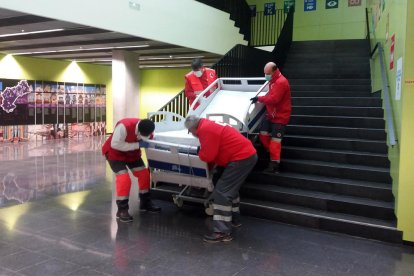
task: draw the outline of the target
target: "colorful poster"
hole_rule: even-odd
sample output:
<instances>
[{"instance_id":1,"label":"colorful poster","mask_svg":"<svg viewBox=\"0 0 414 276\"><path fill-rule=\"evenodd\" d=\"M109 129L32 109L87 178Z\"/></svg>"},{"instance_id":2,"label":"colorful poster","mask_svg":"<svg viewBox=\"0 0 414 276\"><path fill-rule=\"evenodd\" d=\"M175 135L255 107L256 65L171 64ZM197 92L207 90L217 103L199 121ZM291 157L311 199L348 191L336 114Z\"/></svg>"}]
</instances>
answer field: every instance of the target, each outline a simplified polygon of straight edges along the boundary
<instances>
[{"instance_id":1,"label":"colorful poster","mask_svg":"<svg viewBox=\"0 0 414 276\"><path fill-rule=\"evenodd\" d=\"M331 9L338 8L338 4L339 0L326 0L326 3L325 8L327 9Z\"/></svg>"},{"instance_id":2,"label":"colorful poster","mask_svg":"<svg viewBox=\"0 0 414 276\"><path fill-rule=\"evenodd\" d=\"M272 3L265 3L264 6L264 16L266 16L275 15L276 7L275 3L274 2Z\"/></svg>"},{"instance_id":3,"label":"colorful poster","mask_svg":"<svg viewBox=\"0 0 414 276\"><path fill-rule=\"evenodd\" d=\"M291 9L294 9L295 5L295 0L285 0L284 3L284 13L288 13Z\"/></svg>"},{"instance_id":4,"label":"colorful poster","mask_svg":"<svg viewBox=\"0 0 414 276\"><path fill-rule=\"evenodd\" d=\"M311 11L315 11L316 9L316 0L304 0L304 11L306 12Z\"/></svg>"}]
</instances>

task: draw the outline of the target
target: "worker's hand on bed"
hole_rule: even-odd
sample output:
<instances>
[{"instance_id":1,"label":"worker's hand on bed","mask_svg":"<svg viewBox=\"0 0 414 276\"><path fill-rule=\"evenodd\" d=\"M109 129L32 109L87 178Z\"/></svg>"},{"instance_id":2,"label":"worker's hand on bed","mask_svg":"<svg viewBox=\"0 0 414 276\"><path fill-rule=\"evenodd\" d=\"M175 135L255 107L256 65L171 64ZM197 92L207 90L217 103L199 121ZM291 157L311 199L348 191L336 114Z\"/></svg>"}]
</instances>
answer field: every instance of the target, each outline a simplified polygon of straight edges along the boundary
<instances>
[{"instance_id":1,"label":"worker's hand on bed","mask_svg":"<svg viewBox=\"0 0 414 276\"><path fill-rule=\"evenodd\" d=\"M149 147L149 143L141 139L141 140L138 141L140 148L148 148Z\"/></svg>"},{"instance_id":2,"label":"worker's hand on bed","mask_svg":"<svg viewBox=\"0 0 414 276\"><path fill-rule=\"evenodd\" d=\"M258 99L258 97L256 96L250 99L250 100L253 104L257 103Z\"/></svg>"}]
</instances>

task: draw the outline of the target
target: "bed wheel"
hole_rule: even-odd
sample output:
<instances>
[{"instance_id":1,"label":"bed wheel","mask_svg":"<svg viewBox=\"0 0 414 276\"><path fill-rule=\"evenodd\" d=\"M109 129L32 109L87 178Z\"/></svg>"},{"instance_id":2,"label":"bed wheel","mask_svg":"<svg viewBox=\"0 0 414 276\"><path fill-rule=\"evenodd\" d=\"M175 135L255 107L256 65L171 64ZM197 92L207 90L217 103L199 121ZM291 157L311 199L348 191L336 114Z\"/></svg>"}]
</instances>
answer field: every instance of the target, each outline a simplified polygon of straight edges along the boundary
<instances>
[{"instance_id":1,"label":"bed wheel","mask_svg":"<svg viewBox=\"0 0 414 276\"><path fill-rule=\"evenodd\" d=\"M175 205L179 208L181 208L183 205L183 200L182 198L174 197L173 196L173 201Z\"/></svg>"},{"instance_id":2,"label":"bed wheel","mask_svg":"<svg viewBox=\"0 0 414 276\"><path fill-rule=\"evenodd\" d=\"M205 208L205 212L208 216L212 216L214 211L213 208L212 204L208 204L208 207Z\"/></svg>"}]
</instances>

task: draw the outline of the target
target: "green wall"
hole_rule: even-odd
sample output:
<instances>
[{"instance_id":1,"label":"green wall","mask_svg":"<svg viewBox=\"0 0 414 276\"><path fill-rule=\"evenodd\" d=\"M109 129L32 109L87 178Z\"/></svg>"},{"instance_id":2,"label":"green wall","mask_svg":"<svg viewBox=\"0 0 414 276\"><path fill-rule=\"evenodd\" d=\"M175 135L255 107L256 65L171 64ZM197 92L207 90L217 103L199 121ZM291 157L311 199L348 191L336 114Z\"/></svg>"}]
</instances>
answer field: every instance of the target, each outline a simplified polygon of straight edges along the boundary
<instances>
[{"instance_id":1,"label":"green wall","mask_svg":"<svg viewBox=\"0 0 414 276\"><path fill-rule=\"evenodd\" d=\"M140 71L141 75L140 82L140 103L141 103L139 116L142 118L146 118L148 112L153 112L158 110L181 91L185 85L184 75L192 69L188 68L180 69L144 69Z\"/></svg>"},{"instance_id":2,"label":"green wall","mask_svg":"<svg viewBox=\"0 0 414 276\"><path fill-rule=\"evenodd\" d=\"M372 46L379 42L383 45L387 77L389 84L389 88L397 142L396 146L389 148L389 158L391 162L391 173L393 181L393 192L396 200L395 205L397 220L397 226L399 230L403 231L403 240L414 241L414 202L412 198L414 195L414 176L412 167L414 148L413 140L414 134L414 123L412 118L414 117L414 84L410 84L408 80L414 80L414 66L411 61L414 59L414 41L412 36L414 29L414 1L402 0L390 0L386 1L376 0L369 0L368 5L370 20ZM382 90L379 60L378 53L371 62L371 71L373 91ZM402 59L403 68L401 92L399 100L396 93L396 83L397 59ZM394 51L394 67L390 69L391 51L391 37L395 34Z\"/></svg>"},{"instance_id":3,"label":"green wall","mask_svg":"<svg viewBox=\"0 0 414 276\"><path fill-rule=\"evenodd\" d=\"M304 0L295 0L295 7L293 41L325 40L354 39L361 39L366 37L366 18L365 16L366 0L362 0L361 6L352 7L348 7L348 1L344 0L339 0L339 4L338 8L332 9L325 9L326 0L317 0L316 10L304 12ZM284 7L284 0L247 0L249 5L256 5L257 11L263 11L264 7L264 3L275 2L277 9Z\"/></svg>"}]
</instances>

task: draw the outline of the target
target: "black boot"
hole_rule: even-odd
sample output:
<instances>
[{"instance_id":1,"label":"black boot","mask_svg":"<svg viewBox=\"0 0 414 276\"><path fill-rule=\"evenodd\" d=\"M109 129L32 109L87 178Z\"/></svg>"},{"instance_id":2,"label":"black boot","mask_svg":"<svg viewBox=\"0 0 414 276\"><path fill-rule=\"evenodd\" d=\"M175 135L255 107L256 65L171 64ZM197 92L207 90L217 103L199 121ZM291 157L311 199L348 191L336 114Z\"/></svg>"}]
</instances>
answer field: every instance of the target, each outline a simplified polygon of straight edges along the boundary
<instances>
[{"instance_id":1,"label":"black boot","mask_svg":"<svg viewBox=\"0 0 414 276\"><path fill-rule=\"evenodd\" d=\"M280 163L276 161L270 161L268 166L264 171L263 169L263 173L272 174L278 174L279 172L279 165Z\"/></svg>"},{"instance_id":2,"label":"black boot","mask_svg":"<svg viewBox=\"0 0 414 276\"><path fill-rule=\"evenodd\" d=\"M154 205L150 197L150 193L148 192L146 193L141 193L139 194L140 202L140 211L143 212L147 211L156 213L161 211L161 208L158 206Z\"/></svg>"},{"instance_id":3,"label":"black boot","mask_svg":"<svg viewBox=\"0 0 414 276\"><path fill-rule=\"evenodd\" d=\"M125 200L116 200L116 203L118 207L118 210L116 214L116 218L119 219L120 222L127 222L125 223L131 222L133 221L133 217L130 215L128 211L129 207L128 202L130 201L127 199L123 199Z\"/></svg>"}]
</instances>

